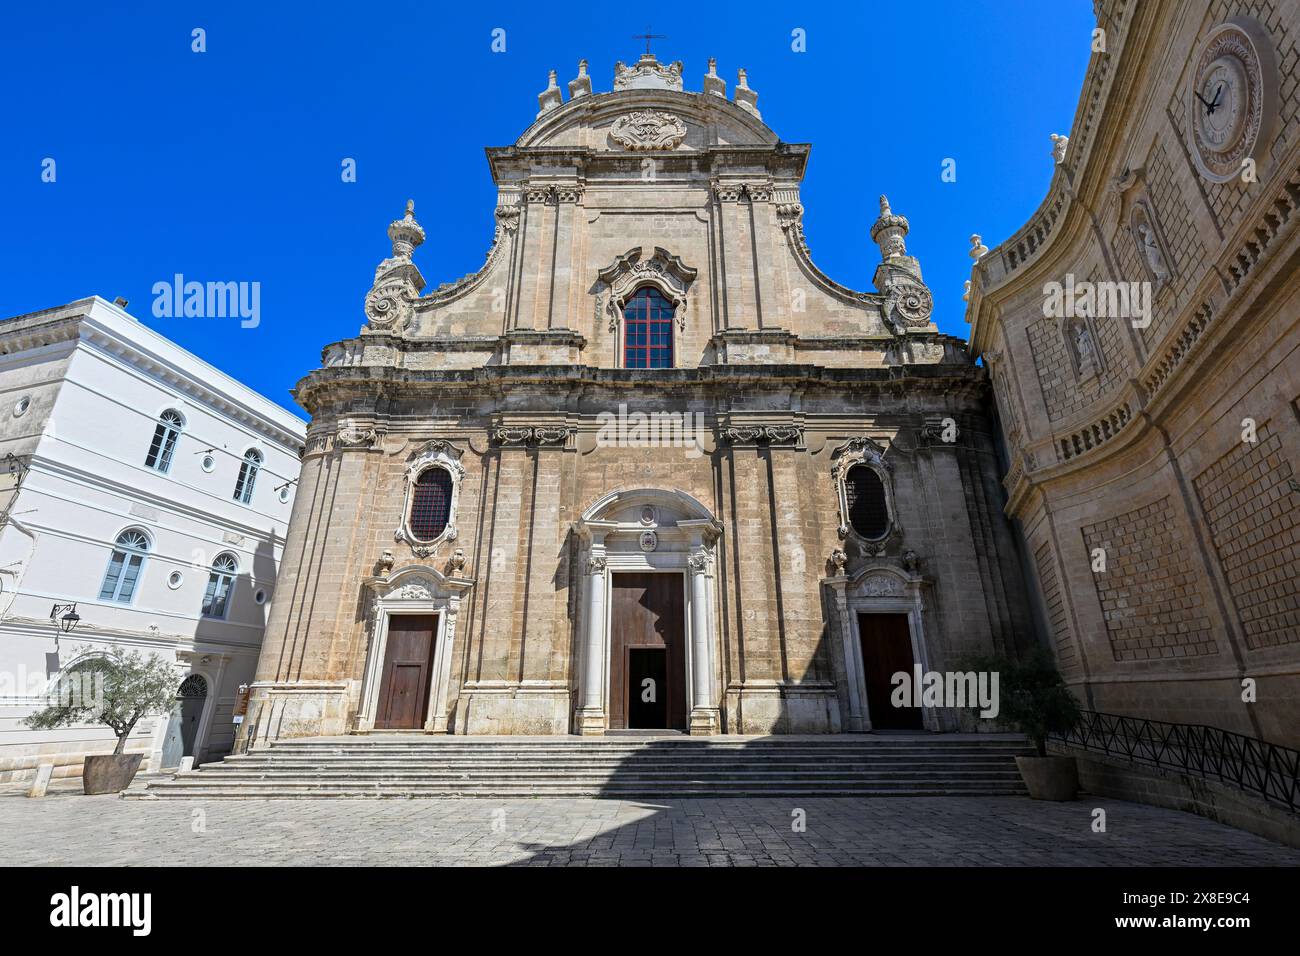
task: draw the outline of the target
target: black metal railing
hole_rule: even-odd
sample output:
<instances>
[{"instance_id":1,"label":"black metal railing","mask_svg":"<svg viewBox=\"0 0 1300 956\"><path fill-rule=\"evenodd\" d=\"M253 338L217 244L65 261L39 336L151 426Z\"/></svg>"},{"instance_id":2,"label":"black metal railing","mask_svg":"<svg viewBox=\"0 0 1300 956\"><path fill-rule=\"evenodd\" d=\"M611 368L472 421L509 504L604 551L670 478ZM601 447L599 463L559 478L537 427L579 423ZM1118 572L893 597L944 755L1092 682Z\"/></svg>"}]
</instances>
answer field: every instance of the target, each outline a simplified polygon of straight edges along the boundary
<instances>
[{"instance_id":1,"label":"black metal railing","mask_svg":"<svg viewBox=\"0 0 1300 956\"><path fill-rule=\"evenodd\" d=\"M1123 758L1133 762L1182 772L1236 787L1295 813L1300 811L1300 751L1209 726L1173 723L1084 710L1078 724L1069 733L1052 735L1052 739L1067 746Z\"/></svg>"}]
</instances>

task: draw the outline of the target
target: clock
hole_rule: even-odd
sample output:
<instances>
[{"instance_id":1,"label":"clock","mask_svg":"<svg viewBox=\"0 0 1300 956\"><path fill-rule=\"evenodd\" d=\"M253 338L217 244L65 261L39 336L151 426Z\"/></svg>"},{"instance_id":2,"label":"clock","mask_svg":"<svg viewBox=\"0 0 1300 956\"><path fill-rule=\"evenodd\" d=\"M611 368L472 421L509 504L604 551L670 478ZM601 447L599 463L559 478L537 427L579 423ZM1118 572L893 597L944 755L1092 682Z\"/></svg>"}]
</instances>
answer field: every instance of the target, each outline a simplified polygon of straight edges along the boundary
<instances>
[{"instance_id":1,"label":"clock","mask_svg":"<svg viewBox=\"0 0 1300 956\"><path fill-rule=\"evenodd\" d=\"M1277 114L1278 80L1272 43L1260 23L1248 17L1234 17L1213 28L1203 39L1192 60L1193 68L1187 92L1188 145L1197 169L1209 182L1223 183L1242 175L1249 159L1258 162L1272 139L1270 135Z\"/></svg>"}]
</instances>

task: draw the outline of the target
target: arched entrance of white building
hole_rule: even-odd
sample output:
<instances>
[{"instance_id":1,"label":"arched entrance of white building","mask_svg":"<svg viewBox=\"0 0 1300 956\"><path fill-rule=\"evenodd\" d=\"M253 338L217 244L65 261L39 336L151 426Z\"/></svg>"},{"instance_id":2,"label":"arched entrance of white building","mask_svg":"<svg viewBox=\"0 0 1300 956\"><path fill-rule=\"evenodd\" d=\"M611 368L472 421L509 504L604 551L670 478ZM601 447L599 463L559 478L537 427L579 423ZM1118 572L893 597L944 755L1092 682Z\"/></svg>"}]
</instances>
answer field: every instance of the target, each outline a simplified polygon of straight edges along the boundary
<instances>
[{"instance_id":1,"label":"arched entrance of white building","mask_svg":"<svg viewBox=\"0 0 1300 956\"><path fill-rule=\"evenodd\" d=\"M179 767L183 756L198 757L199 733L208 695L208 682L202 674L190 674L181 682L176 695L176 704L170 716L168 729L163 744L161 766L165 768Z\"/></svg>"}]
</instances>

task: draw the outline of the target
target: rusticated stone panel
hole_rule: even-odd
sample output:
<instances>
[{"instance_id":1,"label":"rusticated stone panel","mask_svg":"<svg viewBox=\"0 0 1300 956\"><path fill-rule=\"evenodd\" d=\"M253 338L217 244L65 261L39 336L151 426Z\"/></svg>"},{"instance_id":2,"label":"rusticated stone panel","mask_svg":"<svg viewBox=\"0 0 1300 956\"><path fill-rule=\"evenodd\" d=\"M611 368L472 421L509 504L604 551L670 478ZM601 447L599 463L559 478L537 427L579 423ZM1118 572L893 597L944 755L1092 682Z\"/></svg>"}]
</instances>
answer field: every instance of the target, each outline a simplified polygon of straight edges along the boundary
<instances>
[{"instance_id":1,"label":"rusticated stone panel","mask_svg":"<svg viewBox=\"0 0 1300 956\"><path fill-rule=\"evenodd\" d=\"M1257 443L1242 442L1196 477L1195 486L1250 649L1300 642L1300 494L1293 486L1293 469L1283 454L1279 437L1260 428Z\"/></svg>"},{"instance_id":2,"label":"rusticated stone panel","mask_svg":"<svg viewBox=\"0 0 1300 956\"><path fill-rule=\"evenodd\" d=\"M1052 553L1050 540L1046 539L1034 550L1034 560L1042 593L1044 610L1050 632L1049 636L1054 642L1058 663L1063 674L1071 677L1079 668L1079 660L1075 643L1071 638L1068 613Z\"/></svg>"},{"instance_id":3,"label":"rusticated stone panel","mask_svg":"<svg viewBox=\"0 0 1300 956\"><path fill-rule=\"evenodd\" d=\"M1173 503L1167 495L1151 504L1081 528L1088 561L1098 548L1105 552L1106 570L1093 575L1114 659L1120 661L1191 657L1219 653L1205 605L1206 596L1195 568L1194 550L1179 531Z\"/></svg>"}]
</instances>

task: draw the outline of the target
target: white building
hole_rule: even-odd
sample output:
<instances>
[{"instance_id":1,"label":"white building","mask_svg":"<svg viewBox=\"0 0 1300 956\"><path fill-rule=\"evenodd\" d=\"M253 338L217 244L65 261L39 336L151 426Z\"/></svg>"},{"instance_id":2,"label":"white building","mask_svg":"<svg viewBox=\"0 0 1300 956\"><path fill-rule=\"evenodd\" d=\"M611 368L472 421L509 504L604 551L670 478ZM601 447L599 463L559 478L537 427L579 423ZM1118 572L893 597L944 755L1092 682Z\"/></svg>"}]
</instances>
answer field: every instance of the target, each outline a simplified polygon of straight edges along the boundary
<instances>
[{"instance_id":1,"label":"white building","mask_svg":"<svg viewBox=\"0 0 1300 956\"><path fill-rule=\"evenodd\" d=\"M21 721L41 705L42 691L69 664L113 646L151 651L175 663L180 703L172 717L144 719L131 736L127 751L147 751L151 769L177 765L184 754L201 762L229 751L234 735L232 712L239 686L253 677L291 510L305 436L305 422L151 330L115 305L95 297L0 322L0 782L31 776L40 763L55 763L55 776L79 775L84 753L110 751L115 742L110 730L96 726L36 732ZM70 633L59 633L54 607L73 604L80 621Z\"/></svg>"}]
</instances>

